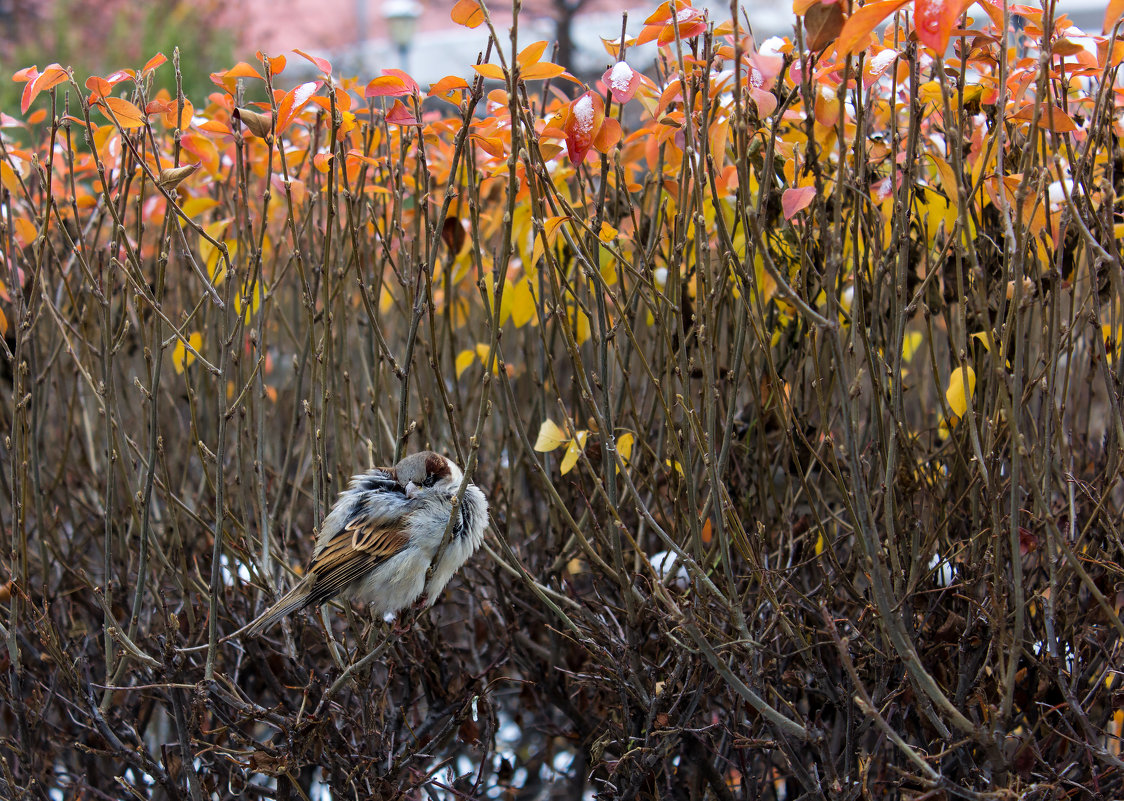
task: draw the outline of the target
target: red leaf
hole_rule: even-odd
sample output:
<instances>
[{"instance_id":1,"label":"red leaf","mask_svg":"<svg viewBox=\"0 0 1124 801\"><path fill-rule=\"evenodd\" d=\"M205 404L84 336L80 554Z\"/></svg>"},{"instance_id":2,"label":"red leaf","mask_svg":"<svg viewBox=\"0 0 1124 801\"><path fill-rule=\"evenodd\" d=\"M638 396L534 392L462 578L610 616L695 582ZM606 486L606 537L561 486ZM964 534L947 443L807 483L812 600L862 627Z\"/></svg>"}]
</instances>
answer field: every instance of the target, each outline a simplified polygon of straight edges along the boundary
<instances>
[{"instance_id":1,"label":"red leaf","mask_svg":"<svg viewBox=\"0 0 1124 801\"><path fill-rule=\"evenodd\" d=\"M587 92L571 103L565 120L561 126L566 135L566 146L571 163L576 166L582 163L593 144L595 138L604 120L604 102L600 97L592 92Z\"/></svg>"},{"instance_id":2,"label":"red leaf","mask_svg":"<svg viewBox=\"0 0 1124 801\"><path fill-rule=\"evenodd\" d=\"M906 4L909 0L880 0L880 2L871 3L857 10L847 20L842 29L836 42L836 51L841 58L848 55L865 46L867 38L875 27Z\"/></svg>"},{"instance_id":3,"label":"red leaf","mask_svg":"<svg viewBox=\"0 0 1124 801\"><path fill-rule=\"evenodd\" d=\"M947 49L951 32L956 26L956 22L960 15L960 3L956 0L915 0L914 13L914 21L918 39L933 50L939 55L943 55Z\"/></svg>"},{"instance_id":4,"label":"red leaf","mask_svg":"<svg viewBox=\"0 0 1124 801\"><path fill-rule=\"evenodd\" d=\"M451 12L451 21L469 28L476 28L485 22L485 14L478 1L479 0L458 0Z\"/></svg>"},{"instance_id":5,"label":"red leaf","mask_svg":"<svg viewBox=\"0 0 1124 801\"><path fill-rule=\"evenodd\" d=\"M294 52L303 57L312 63L323 72L326 77L330 77L332 73L332 65L328 60L318 57L313 56L299 49L294 49Z\"/></svg>"},{"instance_id":6,"label":"red leaf","mask_svg":"<svg viewBox=\"0 0 1124 801\"><path fill-rule=\"evenodd\" d=\"M633 97L640 82L640 75L623 61L619 61L605 72L602 79L610 91L614 101L621 104L627 103Z\"/></svg>"},{"instance_id":7,"label":"red leaf","mask_svg":"<svg viewBox=\"0 0 1124 801\"><path fill-rule=\"evenodd\" d=\"M795 214L808 206L812 201L816 194L816 190L814 186L808 186L806 187L794 188L786 189L782 195L782 209L786 220L790 220Z\"/></svg>"},{"instance_id":8,"label":"red leaf","mask_svg":"<svg viewBox=\"0 0 1124 801\"><path fill-rule=\"evenodd\" d=\"M387 122L392 124L417 126L419 123L413 115L400 100L396 100L390 111L386 115Z\"/></svg>"}]
</instances>

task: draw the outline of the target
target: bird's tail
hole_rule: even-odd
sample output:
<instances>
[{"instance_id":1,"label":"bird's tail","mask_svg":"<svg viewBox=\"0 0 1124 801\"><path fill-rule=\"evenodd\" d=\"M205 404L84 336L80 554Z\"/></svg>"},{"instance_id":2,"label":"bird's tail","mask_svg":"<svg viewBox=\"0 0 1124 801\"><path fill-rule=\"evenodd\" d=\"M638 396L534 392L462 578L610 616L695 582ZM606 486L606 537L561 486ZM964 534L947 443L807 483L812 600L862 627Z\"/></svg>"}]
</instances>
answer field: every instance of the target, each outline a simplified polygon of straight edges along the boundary
<instances>
[{"instance_id":1,"label":"bird's tail","mask_svg":"<svg viewBox=\"0 0 1124 801\"><path fill-rule=\"evenodd\" d=\"M280 599L244 629L245 636L252 637L258 636L286 616L293 612L304 608L312 602L311 589L311 582L307 576L296 585Z\"/></svg>"}]
</instances>

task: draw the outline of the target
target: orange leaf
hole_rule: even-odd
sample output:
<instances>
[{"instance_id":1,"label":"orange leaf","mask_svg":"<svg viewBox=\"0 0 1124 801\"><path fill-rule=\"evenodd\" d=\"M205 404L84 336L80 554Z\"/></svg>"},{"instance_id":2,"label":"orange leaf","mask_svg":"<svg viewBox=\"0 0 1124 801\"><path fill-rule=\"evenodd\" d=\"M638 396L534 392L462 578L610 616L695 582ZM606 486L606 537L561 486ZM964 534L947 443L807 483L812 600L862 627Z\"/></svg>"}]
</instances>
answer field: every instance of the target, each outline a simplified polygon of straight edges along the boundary
<instances>
[{"instance_id":1,"label":"orange leaf","mask_svg":"<svg viewBox=\"0 0 1124 801\"><path fill-rule=\"evenodd\" d=\"M237 65L224 73L224 78L256 78L260 80L264 80L260 73L252 66L245 62L239 62Z\"/></svg>"},{"instance_id":2,"label":"orange leaf","mask_svg":"<svg viewBox=\"0 0 1124 801\"><path fill-rule=\"evenodd\" d=\"M276 134L281 134L311 100L321 85L320 81L302 83L286 93L278 105L278 114L275 127Z\"/></svg>"},{"instance_id":3,"label":"orange leaf","mask_svg":"<svg viewBox=\"0 0 1124 801\"><path fill-rule=\"evenodd\" d=\"M133 104L123 99L114 97L104 97L100 102L106 104L113 115L107 114L107 117L115 118L119 125L123 128L133 128L145 126L145 114Z\"/></svg>"},{"instance_id":4,"label":"orange leaf","mask_svg":"<svg viewBox=\"0 0 1124 801\"><path fill-rule=\"evenodd\" d=\"M451 12L451 21L469 28L475 28L484 23L485 19L484 11L477 0L458 0Z\"/></svg>"},{"instance_id":5,"label":"orange leaf","mask_svg":"<svg viewBox=\"0 0 1124 801\"><path fill-rule=\"evenodd\" d=\"M436 83L432 84L428 94L432 96L436 95L443 96L455 90L469 88L467 81L457 76L450 76L443 78Z\"/></svg>"},{"instance_id":6,"label":"orange leaf","mask_svg":"<svg viewBox=\"0 0 1124 801\"><path fill-rule=\"evenodd\" d=\"M499 65L488 63L473 66L474 70L483 77L498 80L505 80L505 76L503 71Z\"/></svg>"},{"instance_id":7,"label":"orange leaf","mask_svg":"<svg viewBox=\"0 0 1124 801\"><path fill-rule=\"evenodd\" d=\"M364 93L365 98L389 96L396 97L410 94L410 90L403 79L394 75L384 75L375 78L369 82Z\"/></svg>"},{"instance_id":8,"label":"orange leaf","mask_svg":"<svg viewBox=\"0 0 1124 801\"><path fill-rule=\"evenodd\" d=\"M658 7L656 11L645 20L646 25L657 23L665 23L672 17L672 2L666 0ZM685 6L689 6L689 3L675 2L676 10Z\"/></svg>"},{"instance_id":9,"label":"orange leaf","mask_svg":"<svg viewBox=\"0 0 1124 801\"><path fill-rule=\"evenodd\" d=\"M312 63L323 72L325 76L330 77L332 73L332 65L328 60L313 56L299 49L294 49L294 52L303 57Z\"/></svg>"},{"instance_id":10,"label":"orange leaf","mask_svg":"<svg viewBox=\"0 0 1124 801\"><path fill-rule=\"evenodd\" d=\"M540 62L531 65L522 70L520 76L525 80L539 80L553 78L562 74L566 71L562 66L549 62Z\"/></svg>"},{"instance_id":11,"label":"orange leaf","mask_svg":"<svg viewBox=\"0 0 1124 801\"><path fill-rule=\"evenodd\" d=\"M876 26L906 4L910 0L882 0L869 4L855 11L843 26L836 43L836 51L840 57L848 55L865 46L867 38Z\"/></svg>"},{"instance_id":12,"label":"orange leaf","mask_svg":"<svg viewBox=\"0 0 1124 801\"><path fill-rule=\"evenodd\" d=\"M620 141L622 134L622 130L618 120L611 118L605 118L593 141L593 147L599 152L607 154Z\"/></svg>"},{"instance_id":13,"label":"orange leaf","mask_svg":"<svg viewBox=\"0 0 1124 801\"><path fill-rule=\"evenodd\" d=\"M393 76L402 80L411 94L420 94L420 88L416 81L407 73L398 69L387 68L382 70L383 74L387 76Z\"/></svg>"},{"instance_id":14,"label":"orange leaf","mask_svg":"<svg viewBox=\"0 0 1124 801\"><path fill-rule=\"evenodd\" d=\"M677 31L680 39L685 40L704 33L707 26L705 12L700 12L687 6L678 12L674 22L670 22L663 27L658 37L657 43L661 46L668 44L675 40Z\"/></svg>"},{"instance_id":15,"label":"orange leaf","mask_svg":"<svg viewBox=\"0 0 1124 801\"><path fill-rule=\"evenodd\" d=\"M162 121L168 129L185 128L190 125L194 112L193 104L187 99L183 100L182 113L179 105L179 101L174 100L168 103L162 117Z\"/></svg>"},{"instance_id":16,"label":"orange leaf","mask_svg":"<svg viewBox=\"0 0 1124 801\"><path fill-rule=\"evenodd\" d=\"M543 54L547 45L547 41L541 41L532 44L523 49L518 55L516 61L522 67L527 67L539 61Z\"/></svg>"},{"instance_id":17,"label":"orange leaf","mask_svg":"<svg viewBox=\"0 0 1124 801\"><path fill-rule=\"evenodd\" d=\"M1079 128L1072 118L1059 107L1043 104L1037 122L1037 127L1057 133L1069 133L1075 131ZM1029 104L1021 109L1016 114L1012 115L1011 119L1029 122L1034 117L1034 104Z\"/></svg>"},{"instance_id":18,"label":"orange leaf","mask_svg":"<svg viewBox=\"0 0 1124 801\"><path fill-rule=\"evenodd\" d=\"M167 61L167 59L162 53L158 53L150 59L141 70L143 76L156 69Z\"/></svg>"},{"instance_id":19,"label":"orange leaf","mask_svg":"<svg viewBox=\"0 0 1124 801\"><path fill-rule=\"evenodd\" d=\"M287 63L287 58L283 55L271 56L261 51L257 51L255 55L264 67L267 57L269 61L269 72L273 75L278 75L283 72Z\"/></svg>"},{"instance_id":20,"label":"orange leaf","mask_svg":"<svg viewBox=\"0 0 1124 801\"><path fill-rule=\"evenodd\" d=\"M468 84L465 80L455 76L447 76L431 86L427 96L433 97L437 97L458 106L463 98L463 93L469 89Z\"/></svg>"},{"instance_id":21,"label":"orange leaf","mask_svg":"<svg viewBox=\"0 0 1124 801\"><path fill-rule=\"evenodd\" d=\"M816 194L816 190L814 186L795 188L786 189L782 196L782 209L786 220L791 219L796 213L810 205Z\"/></svg>"},{"instance_id":22,"label":"orange leaf","mask_svg":"<svg viewBox=\"0 0 1124 801\"><path fill-rule=\"evenodd\" d=\"M1111 31L1124 15L1124 0L1109 0L1106 10L1103 26L1103 31L1106 35Z\"/></svg>"},{"instance_id":23,"label":"orange leaf","mask_svg":"<svg viewBox=\"0 0 1124 801\"><path fill-rule=\"evenodd\" d=\"M70 76L61 66L56 63L48 66L43 72L36 75L32 81L25 87L21 101L21 112L26 113L31 103L40 92L45 91L67 80Z\"/></svg>"},{"instance_id":24,"label":"orange leaf","mask_svg":"<svg viewBox=\"0 0 1124 801\"><path fill-rule=\"evenodd\" d=\"M487 137L477 134L473 134L469 137L477 142L485 152L494 157L501 158L505 155L503 140L498 137Z\"/></svg>"},{"instance_id":25,"label":"orange leaf","mask_svg":"<svg viewBox=\"0 0 1124 801\"><path fill-rule=\"evenodd\" d=\"M313 158L313 165L319 172L324 173L328 172L333 154L327 153L318 153Z\"/></svg>"}]
</instances>

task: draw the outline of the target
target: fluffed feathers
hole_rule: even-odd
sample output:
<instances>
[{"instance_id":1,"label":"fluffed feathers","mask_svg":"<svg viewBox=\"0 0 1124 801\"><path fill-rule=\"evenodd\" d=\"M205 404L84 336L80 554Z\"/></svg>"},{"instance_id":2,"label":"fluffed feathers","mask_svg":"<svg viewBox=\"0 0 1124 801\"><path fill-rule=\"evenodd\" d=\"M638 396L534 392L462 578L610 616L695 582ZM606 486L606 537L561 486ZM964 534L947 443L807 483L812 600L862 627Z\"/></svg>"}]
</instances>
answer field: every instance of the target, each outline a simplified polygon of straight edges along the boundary
<instances>
[{"instance_id":1,"label":"fluffed feathers","mask_svg":"<svg viewBox=\"0 0 1124 801\"><path fill-rule=\"evenodd\" d=\"M338 597L368 601L372 614L394 613L410 605L425 591L432 605L454 573L480 545L487 522L487 502L482 490L470 483L466 488L453 523L453 535L427 585L424 580L453 513L452 502L464 477L459 468L446 458L430 451L410 455L390 469L377 469L354 477L323 522L309 569L299 583L244 629L247 636L256 636L288 614Z\"/></svg>"}]
</instances>

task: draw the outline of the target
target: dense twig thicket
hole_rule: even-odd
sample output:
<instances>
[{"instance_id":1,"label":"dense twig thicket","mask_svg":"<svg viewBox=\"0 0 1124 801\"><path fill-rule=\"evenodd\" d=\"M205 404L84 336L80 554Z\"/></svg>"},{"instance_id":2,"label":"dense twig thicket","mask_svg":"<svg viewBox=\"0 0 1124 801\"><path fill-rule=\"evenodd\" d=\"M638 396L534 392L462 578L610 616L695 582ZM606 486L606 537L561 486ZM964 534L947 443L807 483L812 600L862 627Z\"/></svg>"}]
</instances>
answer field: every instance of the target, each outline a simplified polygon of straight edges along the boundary
<instances>
[{"instance_id":1,"label":"dense twig thicket","mask_svg":"<svg viewBox=\"0 0 1124 801\"><path fill-rule=\"evenodd\" d=\"M1119 38L1078 36L1053 6L1025 9L1019 34L1001 5L976 21L931 2L877 4L891 24L874 34L875 13L804 1L793 40L754 43L742 18L718 26L684 3L656 10L637 38L610 42L607 65L657 59L648 73L617 65L577 99L542 47L493 29L485 7L462 0L453 17L491 32L476 80L447 79L424 94L401 72L360 83L309 57L320 77L294 87L297 54L218 72L210 98L148 94L159 62L79 86L62 67L22 71L26 120L2 117L0 225L3 457L0 509L0 797L301 798L330 786L334 798L1118 798L1123 794L1121 401L1122 296ZM393 626L349 605L296 616L259 639L227 638L294 581L320 519L351 474L425 446L448 452L491 497L489 541L433 607Z\"/></svg>"}]
</instances>

